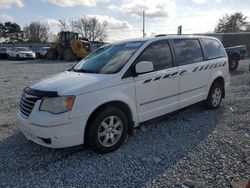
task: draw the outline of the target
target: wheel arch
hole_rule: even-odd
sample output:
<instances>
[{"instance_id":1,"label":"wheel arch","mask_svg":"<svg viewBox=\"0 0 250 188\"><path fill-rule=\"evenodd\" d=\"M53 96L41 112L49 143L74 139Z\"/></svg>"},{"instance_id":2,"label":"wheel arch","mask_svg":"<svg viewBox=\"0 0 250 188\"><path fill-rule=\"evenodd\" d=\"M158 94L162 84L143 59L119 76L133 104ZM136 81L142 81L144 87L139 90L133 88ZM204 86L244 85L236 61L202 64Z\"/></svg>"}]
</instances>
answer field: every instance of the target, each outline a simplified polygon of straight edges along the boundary
<instances>
[{"instance_id":1,"label":"wheel arch","mask_svg":"<svg viewBox=\"0 0 250 188\"><path fill-rule=\"evenodd\" d=\"M222 90L223 94L222 92L222 97L225 98L225 81L223 77L221 76L219 76L215 78L210 86L210 88L211 88L213 84L218 83L222 85L223 87L223 92Z\"/></svg>"},{"instance_id":2,"label":"wheel arch","mask_svg":"<svg viewBox=\"0 0 250 188\"><path fill-rule=\"evenodd\" d=\"M110 101L100 105L92 112L87 121L84 133L84 139L87 139L86 138L86 134L88 129L91 124L91 122L94 118L96 114L97 114L103 109L109 106L114 106L120 108L126 115L129 121L128 126L128 132L131 136L133 133L134 123L133 118L132 111L129 106L125 103L121 101L116 100L114 101ZM85 142L87 140L83 141Z\"/></svg>"},{"instance_id":3,"label":"wheel arch","mask_svg":"<svg viewBox=\"0 0 250 188\"><path fill-rule=\"evenodd\" d=\"M232 59L237 58L235 59L239 61L240 59L240 53L238 51L237 53L235 52L230 55L230 59Z\"/></svg>"}]
</instances>

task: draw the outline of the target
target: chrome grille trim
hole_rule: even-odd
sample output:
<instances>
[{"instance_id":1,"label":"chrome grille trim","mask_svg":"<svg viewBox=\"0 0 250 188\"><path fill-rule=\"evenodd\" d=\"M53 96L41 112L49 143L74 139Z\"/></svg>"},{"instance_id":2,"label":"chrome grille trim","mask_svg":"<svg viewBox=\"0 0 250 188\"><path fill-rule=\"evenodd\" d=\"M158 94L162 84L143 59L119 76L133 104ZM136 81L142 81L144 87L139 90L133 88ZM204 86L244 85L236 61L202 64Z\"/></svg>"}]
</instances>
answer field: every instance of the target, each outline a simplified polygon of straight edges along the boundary
<instances>
[{"instance_id":1,"label":"chrome grille trim","mask_svg":"<svg viewBox=\"0 0 250 188\"><path fill-rule=\"evenodd\" d=\"M29 95L24 92L21 97L19 104L19 107L20 111L24 117L25 115L26 119L31 113L34 107L36 102L37 102L38 98L38 97L31 95Z\"/></svg>"},{"instance_id":2,"label":"chrome grille trim","mask_svg":"<svg viewBox=\"0 0 250 188\"><path fill-rule=\"evenodd\" d=\"M35 103L36 102L29 101L24 98L21 99L23 100L27 103L30 103L34 105Z\"/></svg>"}]
</instances>

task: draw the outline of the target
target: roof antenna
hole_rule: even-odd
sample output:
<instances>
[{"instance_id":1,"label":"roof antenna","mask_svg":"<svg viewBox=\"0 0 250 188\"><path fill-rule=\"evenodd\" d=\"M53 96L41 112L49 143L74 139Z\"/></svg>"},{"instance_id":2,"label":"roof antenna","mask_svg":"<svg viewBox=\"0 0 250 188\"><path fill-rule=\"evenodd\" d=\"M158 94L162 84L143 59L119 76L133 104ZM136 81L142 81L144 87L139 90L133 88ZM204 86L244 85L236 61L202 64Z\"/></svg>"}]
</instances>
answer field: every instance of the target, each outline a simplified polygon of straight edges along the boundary
<instances>
[{"instance_id":1,"label":"roof antenna","mask_svg":"<svg viewBox=\"0 0 250 188\"><path fill-rule=\"evenodd\" d=\"M178 35L182 35L182 25L180 25L179 27L178 25L177 33Z\"/></svg>"}]
</instances>

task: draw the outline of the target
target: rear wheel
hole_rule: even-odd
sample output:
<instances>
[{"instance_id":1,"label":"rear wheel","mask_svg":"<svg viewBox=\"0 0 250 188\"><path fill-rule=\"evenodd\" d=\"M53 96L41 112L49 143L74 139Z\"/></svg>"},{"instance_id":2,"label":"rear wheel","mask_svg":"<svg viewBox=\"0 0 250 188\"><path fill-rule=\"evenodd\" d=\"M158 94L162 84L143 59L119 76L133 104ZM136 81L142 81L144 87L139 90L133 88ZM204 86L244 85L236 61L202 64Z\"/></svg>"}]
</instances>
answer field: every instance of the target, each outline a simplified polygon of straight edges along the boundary
<instances>
[{"instance_id":1,"label":"rear wheel","mask_svg":"<svg viewBox=\"0 0 250 188\"><path fill-rule=\"evenodd\" d=\"M55 48L50 48L47 52L45 56L47 58L45 59L54 60L58 59L59 55L58 50Z\"/></svg>"},{"instance_id":2,"label":"rear wheel","mask_svg":"<svg viewBox=\"0 0 250 188\"><path fill-rule=\"evenodd\" d=\"M20 56L18 55L16 55L16 60L19 61L20 61Z\"/></svg>"},{"instance_id":3,"label":"rear wheel","mask_svg":"<svg viewBox=\"0 0 250 188\"><path fill-rule=\"evenodd\" d=\"M239 62L239 58L237 57L232 57L229 61L229 67L230 71L235 71L238 67Z\"/></svg>"},{"instance_id":4,"label":"rear wheel","mask_svg":"<svg viewBox=\"0 0 250 188\"><path fill-rule=\"evenodd\" d=\"M205 106L210 109L215 109L219 108L220 105L223 97L223 86L219 83L215 83L211 86L207 99L205 101Z\"/></svg>"},{"instance_id":5,"label":"rear wheel","mask_svg":"<svg viewBox=\"0 0 250 188\"><path fill-rule=\"evenodd\" d=\"M38 52L36 56L38 60L39 59L42 58L41 54L39 53Z\"/></svg>"},{"instance_id":6,"label":"rear wheel","mask_svg":"<svg viewBox=\"0 0 250 188\"><path fill-rule=\"evenodd\" d=\"M113 151L120 147L125 140L127 136L128 128L128 121L127 117L123 111L118 108L114 107L110 107L104 109L99 112L98 113L94 119L90 122L90 125L87 131L86 138L87 144L90 148L91 149L98 153L108 153Z\"/></svg>"},{"instance_id":7,"label":"rear wheel","mask_svg":"<svg viewBox=\"0 0 250 188\"><path fill-rule=\"evenodd\" d=\"M67 61L73 61L75 59L75 55L71 48L67 49L64 51L64 59Z\"/></svg>"}]
</instances>

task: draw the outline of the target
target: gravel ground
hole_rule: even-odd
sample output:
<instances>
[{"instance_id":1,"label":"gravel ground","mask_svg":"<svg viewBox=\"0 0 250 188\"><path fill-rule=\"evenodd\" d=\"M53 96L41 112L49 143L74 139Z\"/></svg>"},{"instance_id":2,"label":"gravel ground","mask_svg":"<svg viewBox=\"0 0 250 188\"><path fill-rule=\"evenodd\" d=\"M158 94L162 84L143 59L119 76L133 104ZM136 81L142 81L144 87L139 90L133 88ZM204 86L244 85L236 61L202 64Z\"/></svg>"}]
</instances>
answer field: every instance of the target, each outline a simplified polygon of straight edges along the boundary
<instances>
[{"instance_id":1,"label":"gravel ground","mask_svg":"<svg viewBox=\"0 0 250 188\"><path fill-rule=\"evenodd\" d=\"M21 91L25 86L46 76L68 69L73 63L57 62L45 62L41 60L34 61L0 61L0 165L0 187L230 187L231 181L247 181L250 177L250 73L247 68L250 61L242 61L238 70L232 74L230 87L221 108L215 111L207 111L199 104L189 107L174 114L162 117L142 124L140 128L136 129L134 136L129 138L123 146L115 152L104 155L99 155L83 148L82 146L58 150L47 149L26 140L19 130L15 112Z\"/></svg>"}]
</instances>

